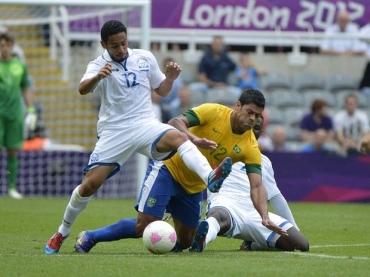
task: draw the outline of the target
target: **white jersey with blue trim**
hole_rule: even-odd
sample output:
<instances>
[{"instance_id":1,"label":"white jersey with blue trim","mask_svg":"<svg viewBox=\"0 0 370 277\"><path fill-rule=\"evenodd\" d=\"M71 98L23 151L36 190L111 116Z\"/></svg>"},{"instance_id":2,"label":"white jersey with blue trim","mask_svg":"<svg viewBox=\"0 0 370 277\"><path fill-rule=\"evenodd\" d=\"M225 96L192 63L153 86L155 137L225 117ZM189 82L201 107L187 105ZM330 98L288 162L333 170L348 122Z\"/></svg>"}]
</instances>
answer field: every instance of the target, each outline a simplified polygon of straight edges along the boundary
<instances>
[{"instance_id":1,"label":"white jersey with blue trim","mask_svg":"<svg viewBox=\"0 0 370 277\"><path fill-rule=\"evenodd\" d=\"M231 199L238 201L242 201L247 204L253 205L250 195L250 184L249 179L246 173L245 165L241 162L236 162L238 163L233 164L231 173L229 175L225 180L219 192L217 193L211 193L207 190L208 196L208 201L211 202L213 198L219 196L225 196ZM272 164L268 157L262 154L262 182L267 192L268 198L269 200L273 197L281 193L277 186L274 176L274 172L272 166Z\"/></svg>"},{"instance_id":2,"label":"white jersey with blue trim","mask_svg":"<svg viewBox=\"0 0 370 277\"><path fill-rule=\"evenodd\" d=\"M121 63L112 60L107 50L100 56L88 64L87 69L80 82L95 76L107 62L112 65L112 72L111 76L102 79L95 88L94 93L100 94L101 104L99 114L99 120L97 126L98 134L104 129L112 129L123 128L126 126L139 125L150 120L157 120L152 108L151 89L157 89L166 77L160 69L157 61L153 54L149 51L140 49L128 49L128 57Z\"/></svg>"}]
</instances>

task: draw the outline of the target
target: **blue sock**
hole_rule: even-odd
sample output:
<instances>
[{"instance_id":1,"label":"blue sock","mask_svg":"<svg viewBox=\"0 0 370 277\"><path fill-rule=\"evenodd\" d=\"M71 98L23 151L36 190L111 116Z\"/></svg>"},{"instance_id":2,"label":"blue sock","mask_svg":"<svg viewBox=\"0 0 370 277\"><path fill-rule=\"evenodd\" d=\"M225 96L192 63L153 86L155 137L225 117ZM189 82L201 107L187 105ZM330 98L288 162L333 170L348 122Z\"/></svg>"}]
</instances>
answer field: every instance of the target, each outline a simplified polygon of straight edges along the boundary
<instances>
[{"instance_id":1,"label":"blue sock","mask_svg":"<svg viewBox=\"0 0 370 277\"><path fill-rule=\"evenodd\" d=\"M96 243L101 242L105 242L114 241L127 238L137 238L136 231L135 232L136 222L136 218L126 218L121 220L116 223L106 226L102 228L90 231L87 232L89 236L93 238Z\"/></svg>"}]
</instances>

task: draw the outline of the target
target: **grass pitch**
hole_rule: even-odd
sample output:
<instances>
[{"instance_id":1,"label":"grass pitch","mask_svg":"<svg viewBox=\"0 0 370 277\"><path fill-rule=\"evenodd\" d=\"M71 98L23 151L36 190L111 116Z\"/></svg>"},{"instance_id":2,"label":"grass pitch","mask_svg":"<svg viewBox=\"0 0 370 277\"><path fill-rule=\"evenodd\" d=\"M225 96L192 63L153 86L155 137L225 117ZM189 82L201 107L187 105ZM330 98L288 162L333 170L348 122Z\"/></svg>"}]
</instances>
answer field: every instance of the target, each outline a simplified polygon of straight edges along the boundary
<instances>
[{"instance_id":1,"label":"grass pitch","mask_svg":"<svg viewBox=\"0 0 370 277\"><path fill-rule=\"evenodd\" d=\"M234 239L219 238L214 242L208 245L203 253L191 253L187 251L162 255L153 255L145 249L141 239L130 239L107 243L100 243L88 254L73 253L74 238L79 231L98 228L117 221L124 217L137 217L133 207L135 200L115 200L93 199L83 213L79 216L74 225L70 236L64 243L59 254L50 256L44 254L43 249L46 241L56 230L60 223L68 198L29 198L19 201L0 197L0 273L0 277L24 276L28 277L37 276L57 277L62 276L128 276L132 277L149 276L203 276L271 276L275 277L284 276L370 276L370 204L346 204L290 203L290 207L301 230L309 240L311 248L309 252L242 252L237 250L241 242Z\"/></svg>"}]
</instances>

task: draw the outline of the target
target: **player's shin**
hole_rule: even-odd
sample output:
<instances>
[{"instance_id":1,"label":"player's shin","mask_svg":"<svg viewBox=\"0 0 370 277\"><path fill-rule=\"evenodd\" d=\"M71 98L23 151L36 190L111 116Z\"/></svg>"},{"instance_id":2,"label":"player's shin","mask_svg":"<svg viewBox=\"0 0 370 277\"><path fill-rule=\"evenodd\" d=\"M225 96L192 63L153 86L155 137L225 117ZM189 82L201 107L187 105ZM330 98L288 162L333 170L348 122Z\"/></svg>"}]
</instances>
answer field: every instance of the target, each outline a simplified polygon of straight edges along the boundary
<instances>
[{"instance_id":1,"label":"player's shin","mask_svg":"<svg viewBox=\"0 0 370 277\"><path fill-rule=\"evenodd\" d=\"M89 197L81 197L78 191L79 187L80 186L77 186L72 193L70 200L67 206L64 214L62 223L57 231L63 235L63 237L68 236L71 230L72 225L79 214L84 210L91 198L91 196Z\"/></svg>"},{"instance_id":2,"label":"player's shin","mask_svg":"<svg viewBox=\"0 0 370 277\"><path fill-rule=\"evenodd\" d=\"M133 238L137 238L135 227L136 227L136 218L125 218L115 223L99 229L92 231L89 232L94 239L96 243L101 242L105 242L114 241L122 239Z\"/></svg>"},{"instance_id":3,"label":"player's shin","mask_svg":"<svg viewBox=\"0 0 370 277\"><path fill-rule=\"evenodd\" d=\"M188 141L187 141L181 145L178 149L178 152L180 156L189 169L197 173L206 184L208 183L208 177L210 173L212 170L212 168L207 160L192 142Z\"/></svg>"}]
</instances>

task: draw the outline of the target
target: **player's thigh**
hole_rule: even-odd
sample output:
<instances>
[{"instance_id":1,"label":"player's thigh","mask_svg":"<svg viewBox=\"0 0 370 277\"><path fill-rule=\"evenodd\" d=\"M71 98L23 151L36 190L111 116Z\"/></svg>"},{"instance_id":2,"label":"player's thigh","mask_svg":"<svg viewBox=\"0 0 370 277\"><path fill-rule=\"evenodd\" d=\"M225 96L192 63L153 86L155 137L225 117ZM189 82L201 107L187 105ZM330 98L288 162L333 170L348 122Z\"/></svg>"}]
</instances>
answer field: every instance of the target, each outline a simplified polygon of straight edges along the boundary
<instances>
[{"instance_id":1,"label":"player's thigh","mask_svg":"<svg viewBox=\"0 0 370 277\"><path fill-rule=\"evenodd\" d=\"M133 138L127 135L128 131L119 129L121 130L106 130L101 133L97 141L89 160L88 165L84 169L85 174L93 168L100 166L115 166L111 172L108 176L108 178L112 176L120 170L122 165L129 159L136 150L136 147Z\"/></svg>"},{"instance_id":2,"label":"player's thigh","mask_svg":"<svg viewBox=\"0 0 370 277\"><path fill-rule=\"evenodd\" d=\"M281 236L273 231L262 225L262 220L258 212L254 209L250 209L246 215L244 221L244 225L242 228L242 233L243 239L248 240L255 241L267 247L271 248L275 248L277 241ZM285 231L294 226L283 218L273 213L269 213L269 217L272 222L279 226Z\"/></svg>"},{"instance_id":3,"label":"player's thigh","mask_svg":"<svg viewBox=\"0 0 370 277\"><path fill-rule=\"evenodd\" d=\"M175 228L179 241L183 247L190 247L193 241L202 213L203 207L202 208L203 200L203 193L201 192L194 194L189 194L179 185L177 185L177 193L171 199L169 204L167 208L167 212L171 214L173 219Z\"/></svg>"},{"instance_id":4,"label":"player's thigh","mask_svg":"<svg viewBox=\"0 0 370 277\"><path fill-rule=\"evenodd\" d=\"M0 133L2 133L3 140L3 146L4 146L8 149L17 149L21 148L24 139L23 136L23 117L19 115L16 119L12 120L2 120L1 129Z\"/></svg>"},{"instance_id":5,"label":"player's thigh","mask_svg":"<svg viewBox=\"0 0 370 277\"><path fill-rule=\"evenodd\" d=\"M161 162L151 160L148 167L141 189L138 201L135 207L137 211L147 215L152 216L156 218L162 218L166 210L166 208L171 198L175 194L173 189L176 183L167 169L163 163Z\"/></svg>"},{"instance_id":6,"label":"player's thigh","mask_svg":"<svg viewBox=\"0 0 370 277\"><path fill-rule=\"evenodd\" d=\"M191 228L197 228L202 214L203 206L203 193L201 192L194 194L188 194L180 185L176 183L175 194L171 198L166 210L169 213L180 222L185 225Z\"/></svg>"},{"instance_id":7,"label":"player's thigh","mask_svg":"<svg viewBox=\"0 0 370 277\"><path fill-rule=\"evenodd\" d=\"M158 152L166 152L176 150L185 142L189 139L188 138L186 134L174 129L175 130L170 130L164 134L156 144L155 147Z\"/></svg>"},{"instance_id":8,"label":"player's thigh","mask_svg":"<svg viewBox=\"0 0 370 277\"><path fill-rule=\"evenodd\" d=\"M172 126L160 122L152 121L154 122L149 122L143 125L142 128L135 133L135 140L138 147L137 150L140 153L156 160L164 160L169 158L176 152L178 147L187 140L187 136L176 129Z\"/></svg>"}]
</instances>

